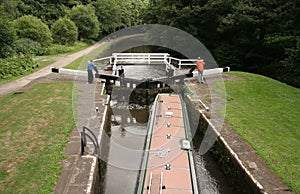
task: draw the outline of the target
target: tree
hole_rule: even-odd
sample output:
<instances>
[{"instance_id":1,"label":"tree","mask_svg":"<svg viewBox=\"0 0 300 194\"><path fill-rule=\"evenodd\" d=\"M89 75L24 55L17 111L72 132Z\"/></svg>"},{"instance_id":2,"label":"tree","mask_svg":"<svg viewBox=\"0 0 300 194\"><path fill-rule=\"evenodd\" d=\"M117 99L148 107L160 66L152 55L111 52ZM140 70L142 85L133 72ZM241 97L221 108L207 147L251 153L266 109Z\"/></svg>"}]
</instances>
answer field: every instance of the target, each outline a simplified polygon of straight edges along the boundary
<instances>
[{"instance_id":1,"label":"tree","mask_svg":"<svg viewBox=\"0 0 300 194\"><path fill-rule=\"evenodd\" d=\"M283 74L285 74L283 77L283 79L290 84L295 86L299 88L300 86L300 79L299 81L300 73L300 37L298 37L298 40L295 48L292 48L286 49L286 52L287 56L283 62Z\"/></svg>"},{"instance_id":2,"label":"tree","mask_svg":"<svg viewBox=\"0 0 300 194\"><path fill-rule=\"evenodd\" d=\"M73 45L76 41L78 37L78 30L74 22L72 21L68 18L60 18L60 19L56 21L53 25L51 29L54 42L65 45Z\"/></svg>"},{"instance_id":3,"label":"tree","mask_svg":"<svg viewBox=\"0 0 300 194\"><path fill-rule=\"evenodd\" d=\"M70 9L72 7L81 2L77 2L73 0L44 0L40 1L34 0L3 0L11 3L6 3L6 10L12 15L16 15L18 12L18 16L31 15L41 19L44 23L50 26L58 19L65 16ZM16 8L18 8L13 10L13 4Z\"/></svg>"},{"instance_id":4,"label":"tree","mask_svg":"<svg viewBox=\"0 0 300 194\"><path fill-rule=\"evenodd\" d=\"M148 1L146 0L136 0L132 1L124 0L120 0L118 1L121 7L121 24L120 28L128 27L137 25L142 24L142 11L147 8L145 7L148 5Z\"/></svg>"},{"instance_id":5,"label":"tree","mask_svg":"<svg viewBox=\"0 0 300 194\"><path fill-rule=\"evenodd\" d=\"M19 18L14 21L14 27L15 27L18 39L24 38L28 38L39 43L43 46L48 46L51 42L52 41L51 32L46 24L44 24L41 20L34 16L28 15L27 16L23 16Z\"/></svg>"},{"instance_id":6,"label":"tree","mask_svg":"<svg viewBox=\"0 0 300 194\"><path fill-rule=\"evenodd\" d=\"M0 57L3 58L8 57L12 55L14 51L13 50L13 42L15 41L16 37L15 31L12 24L9 20L4 18L0 18Z\"/></svg>"},{"instance_id":7,"label":"tree","mask_svg":"<svg viewBox=\"0 0 300 194\"><path fill-rule=\"evenodd\" d=\"M99 22L98 22L96 14L95 16L95 11L93 7L91 6L78 5L78 6L73 7L68 16L76 25L78 28L78 38L81 39L90 39L97 38L99 34L100 30Z\"/></svg>"},{"instance_id":8,"label":"tree","mask_svg":"<svg viewBox=\"0 0 300 194\"><path fill-rule=\"evenodd\" d=\"M287 68L288 66L289 71L292 72L298 73L299 76L300 72L300 37L298 37L297 43L295 48L290 48L286 50L287 57L286 58L284 62L286 66Z\"/></svg>"},{"instance_id":9,"label":"tree","mask_svg":"<svg viewBox=\"0 0 300 194\"><path fill-rule=\"evenodd\" d=\"M15 19L21 16L21 14L18 8L18 6L22 3L21 0L13 0L15 1L9 0L2 0L3 6L3 12L7 13L7 14L11 20Z\"/></svg>"},{"instance_id":10,"label":"tree","mask_svg":"<svg viewBox=\"0 0 300 194\"><path fill-rule=\"evenodd\" d=\"M121 25L121 8L117 1L115 0L98 0L92 3L93 7L94 6L96 13L96 14L101 25L101 30L104 34L108 34L114 31Z\"/></svg>"}]
</instances>

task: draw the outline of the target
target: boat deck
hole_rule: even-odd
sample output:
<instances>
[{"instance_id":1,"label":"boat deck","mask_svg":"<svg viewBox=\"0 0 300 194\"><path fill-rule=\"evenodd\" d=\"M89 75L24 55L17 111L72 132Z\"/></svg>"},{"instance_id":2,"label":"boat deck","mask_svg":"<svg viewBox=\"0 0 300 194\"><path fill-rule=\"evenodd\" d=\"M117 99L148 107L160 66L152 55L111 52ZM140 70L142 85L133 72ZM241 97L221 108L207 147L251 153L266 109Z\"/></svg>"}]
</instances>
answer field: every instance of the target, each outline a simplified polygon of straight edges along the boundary
<instances>
[{"instance_id":1,"label":"boat deck","mask_svg":"<svg viewBox=\"0 0 300 194\"><path fill-rule=\"evenodd\" d=\"M146 145L146 150L148 154L145 158L146 162L143 185L143 191L140 193L147 194L157 194L162 193L166 194L170 193L175 194L179 194L196 193L197 188L192 156L191 153L191 145L189 138L188 124L186 120L186 116L183 110L182 102L179 96L174 94L159 94L154 105L150 122L148 134L148 148Z\"/></svg>"}]
</instances>

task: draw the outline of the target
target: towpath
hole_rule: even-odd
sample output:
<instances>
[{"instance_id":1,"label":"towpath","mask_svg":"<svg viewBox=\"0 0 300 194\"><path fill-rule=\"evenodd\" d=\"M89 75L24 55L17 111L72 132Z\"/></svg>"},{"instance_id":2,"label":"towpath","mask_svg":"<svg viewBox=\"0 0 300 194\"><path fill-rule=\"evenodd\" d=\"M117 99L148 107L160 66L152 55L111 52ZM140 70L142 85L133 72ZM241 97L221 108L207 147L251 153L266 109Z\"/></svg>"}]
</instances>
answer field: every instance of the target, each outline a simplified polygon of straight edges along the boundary
<instances>
[{"instance_id":1,"label":"towpath","mask_svg":"<svg viewBox=\"0 0 300 194\"><path fill-rule=\"evenodd\" d=\"M34 80L38 78L43 77L51 73L51 67L55 67L60 68L65 66L69 64L78 58L87 54L93 50L94 49L99 47L105 43L106 42L99 42L85 49L69 55L63 57L59 59L55 62L43 68L38 71L18 79L10 82L6 83L0 85L0 97L2 97L10 93L15 92L22 88Z\"/></svg>"}]
</instances>

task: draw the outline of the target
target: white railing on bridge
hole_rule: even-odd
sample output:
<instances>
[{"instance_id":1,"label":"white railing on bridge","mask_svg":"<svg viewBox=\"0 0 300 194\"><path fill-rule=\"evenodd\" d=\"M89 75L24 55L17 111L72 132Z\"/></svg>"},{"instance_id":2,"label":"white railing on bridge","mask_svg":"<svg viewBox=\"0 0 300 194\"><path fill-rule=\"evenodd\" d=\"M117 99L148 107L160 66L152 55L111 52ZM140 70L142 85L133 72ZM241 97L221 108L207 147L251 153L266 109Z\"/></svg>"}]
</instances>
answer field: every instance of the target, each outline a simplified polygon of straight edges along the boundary
<instances>
[{"instance_id":1,"label":"white railing on bridge","mask_svg":"<svg viewBox=\"0 0 300 194\"><path fill-rule=\"evenodd\" d=\"M178 66L179 70L183 65L186 66L192 66L196 65L197 59L180 59L172 57L169 57L168 60L169 63L175 66Z\"/></svg>"},{"instance_id":2,"label":"white railing on bridge","mask_svg":"<svg viewBox=\"0 0 300 194\"><path fill-rule=\"evenodd\" d=\"M163 64L172 65L179 68L179 69L183 66L191 66L196 65L197 59L180 59L172 57L170 57L168 53L113 53L112 56L96 59L93 61L100 63L113 64L113 69L116 69L117 64Z\"/></svg>"},{"instance_id":3,"label":"white railing on bridge","mask_svg":"<svg viewBox=\"0 0 300 194\"><path fill-rule=\"evenodd\" d=\"M167 53L113 53L112 58L113 56L114 61L114 65L122 63L136 64L137 63L146 63L150 64L157 63L165 63L167 60L169 56L169 54Z\"/></svg>"},{"instance_id":4,"label":"white railing on bridge","mask_svg":"<svg viewBox=\"0 0 300 194\"><path fill-rule=\"evenodd\" d=\"M180 59L172 57L167 53L113 53L112 56L96 59L94 61L102 64L104 63L108 64L113 65L113 71L115 72L117 69L117 65L120 64L165 64L166 68L170 68L175 69L175 67L179 68L179 69L183 66L192 66L196 65L197 59Z\"/></svg>"},{"instance_id":5,"label":"white railing on bridge","mask_svg":"<svg viewBox=\"0 0 300 194\"><path fill-rule=\"evenodd\" d=\"M113 71L116 71L117 69L117 64L166 64L167 66L169 54L167 53L114 53L112 54L113 60Z\"/></svg>"}]
</instances>

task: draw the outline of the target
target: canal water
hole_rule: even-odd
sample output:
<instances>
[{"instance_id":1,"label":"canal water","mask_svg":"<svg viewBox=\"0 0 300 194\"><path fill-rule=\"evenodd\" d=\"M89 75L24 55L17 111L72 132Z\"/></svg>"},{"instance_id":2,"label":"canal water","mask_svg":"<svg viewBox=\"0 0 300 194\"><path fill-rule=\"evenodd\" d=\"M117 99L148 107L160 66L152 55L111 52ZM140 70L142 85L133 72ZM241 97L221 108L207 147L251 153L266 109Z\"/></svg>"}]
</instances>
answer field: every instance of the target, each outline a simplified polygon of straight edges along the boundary
<instances>
[{"instance_id":1,"label":"canal water","mask_svg":"<svg viewBox=\"0 0 300 194\"><path fill-rule=\"evenodd\" d=\"M134 120L129 121L123 115L119 115L115 114L111 116L111 130L110 147L108 155L108 159L106 171L106 178L105 183L104 193L111 194L118 193L131 194L135 193L135 188L142 156L142 150L144 146L145 138L147 127L148 109L142 110L136 110L130 111L134 114L136 114L135 117L130 117ZM138 123L139 119L143 121L144 119L144 123ZM125 121L121 121L121 119L126 119Z\"/></svg>"},{"instance_id":2,"label":"canal water","mask_svg":"<svg viewBox=\"0 0 300 194\"><path fill-rule=\"evenodd\" d=\"M145 65L127 65L123 66L125 77L129 78L133 78L143 80L141 79L159 78L167 75L165 71L166 67L165 65L155 64L149 64Z\"/></svg>"},{"instance_id":3,"label":"canal water","mask_svg":"<svg viewBox=\"0 0 300 194\"><path fill-rule=\"evenodd\" d=\"M142 158L148 119L149 117L149 107L136 104L130 104L112 99L111 104L112 112L110 129L108 133L110 137L109 142L109 150L107 154L107 163L105 174L102 179L102 187L100 193L111 194L135 194L136 183L138 176L139 168ZM207 194L225 194L234 193L226 183L226 177L224 177L213 160L211 160L209 156L202 157L198 152L198 145L195 143L194 154L194 159L196 167L198 184L200 193ZM146 65L144 66L124 66L125 72L125 76L139 79L160 77L165 75L165 66L160 66Z\"/></svg>"}]
</instances>

